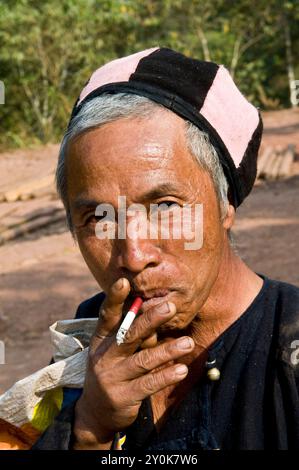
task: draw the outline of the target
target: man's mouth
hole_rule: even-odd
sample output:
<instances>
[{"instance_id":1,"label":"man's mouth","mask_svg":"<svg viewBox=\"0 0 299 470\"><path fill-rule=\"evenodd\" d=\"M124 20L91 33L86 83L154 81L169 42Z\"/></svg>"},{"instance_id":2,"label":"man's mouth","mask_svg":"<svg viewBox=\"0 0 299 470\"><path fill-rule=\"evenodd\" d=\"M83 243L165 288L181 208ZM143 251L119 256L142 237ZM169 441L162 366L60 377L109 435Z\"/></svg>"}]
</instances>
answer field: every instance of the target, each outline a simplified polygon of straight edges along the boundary
<instances>
[{"instance_id":1,"label":"man's mouth","mask_svg":"<svg viewBox=\"0 0 299 470\"><path fill-rule=\"evenodd\" d=\"M137 297L137 296L142 298L143 302L143 307L144 307L148 308L159 304L163 302L163 301L167 301L170 293L171 293L171 289L156 289L152 290L142 291L133 290L129 293L132 297L133 298Z\"/></svg>"}]
</instances>

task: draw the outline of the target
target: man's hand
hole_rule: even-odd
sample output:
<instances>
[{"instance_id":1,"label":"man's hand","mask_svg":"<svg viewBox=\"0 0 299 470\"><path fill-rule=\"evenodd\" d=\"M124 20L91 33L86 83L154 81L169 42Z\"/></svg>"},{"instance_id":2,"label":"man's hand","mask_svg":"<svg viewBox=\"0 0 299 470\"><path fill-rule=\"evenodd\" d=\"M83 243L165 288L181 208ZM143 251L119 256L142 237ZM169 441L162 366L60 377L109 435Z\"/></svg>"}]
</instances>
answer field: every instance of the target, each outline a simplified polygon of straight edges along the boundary
<instances>
[{"instance_id":1,"label":"man's hand","mask_svg":"<svg viewBox=\"0 0 299 470\"><path fill-rule=\"evenodd\" d=\"M186 337L177 339L153 346L156 329L175 315L176 311L175 305L169 301L150 308L138 315L126 336L124 343L118 346L116 342L116 333L121 322L124 303L130 290L130 285L127 279L121 277L111 288L101 308L96 331L90 343L90 350L83 393L77 403L74 430L75 442L74 449L110 449L115 433L125 429L134 422L137 416L142 400L166 387L180 382L186 377L188 370L187 365L170 363L191 352L194 347L193 339ZM141 345L150 347L137 351Z\"/></svg>"}]
</instances>

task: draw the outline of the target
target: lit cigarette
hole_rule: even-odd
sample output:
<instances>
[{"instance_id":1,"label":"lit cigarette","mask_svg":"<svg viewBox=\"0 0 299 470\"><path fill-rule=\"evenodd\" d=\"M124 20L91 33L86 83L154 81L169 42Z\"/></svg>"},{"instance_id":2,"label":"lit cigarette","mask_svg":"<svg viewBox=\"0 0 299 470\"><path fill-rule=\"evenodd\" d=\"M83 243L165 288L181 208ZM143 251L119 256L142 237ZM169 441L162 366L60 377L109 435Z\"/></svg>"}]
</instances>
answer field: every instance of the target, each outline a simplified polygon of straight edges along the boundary
<instances>
[{"instance_id":1,"label":"lit cigarette","mask_svg":"<svg viewBox=\"0 0 299 470\"><path fill-rule=\"evenodd\" d=\"M123 343L126 334L133 322L137 315L138 311L142 305L143 301L140 297L136 297L134 301L124 319L117 333L116 338L117 345L119 345Z\"/></svg>"}]
</instances>

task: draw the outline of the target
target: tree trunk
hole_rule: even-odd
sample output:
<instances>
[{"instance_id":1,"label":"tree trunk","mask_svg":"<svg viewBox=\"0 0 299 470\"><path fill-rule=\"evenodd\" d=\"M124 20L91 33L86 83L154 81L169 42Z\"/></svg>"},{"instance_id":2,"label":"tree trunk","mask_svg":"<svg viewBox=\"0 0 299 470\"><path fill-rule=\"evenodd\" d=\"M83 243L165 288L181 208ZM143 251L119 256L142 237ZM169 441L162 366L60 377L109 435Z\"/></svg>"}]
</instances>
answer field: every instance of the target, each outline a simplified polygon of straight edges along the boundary
<instances>
[{"instance_id":1,"label":"tree trunk","mask_svg":"<svg viewBox=\"0 0 299 470\"><path fill-rule=\"evenodd\" d=\"M233 51L230 69L230 72L231 76L234 80L234 77L237 65L239 60L240 53L240 49L242 38L240 34L235 41Z\"/></svg>"},{"instance_id":2,"label":"tree trunk","mask_svg":"<svg viewBox=\"0 0 299 470\"><path fill-rule=\"evenodd\" d=\"M198 26L198 34L200 39L205 61L211 61L210 53L208 45L208 42L204 32L201 26Z\"/></svg>"}]
</instances>

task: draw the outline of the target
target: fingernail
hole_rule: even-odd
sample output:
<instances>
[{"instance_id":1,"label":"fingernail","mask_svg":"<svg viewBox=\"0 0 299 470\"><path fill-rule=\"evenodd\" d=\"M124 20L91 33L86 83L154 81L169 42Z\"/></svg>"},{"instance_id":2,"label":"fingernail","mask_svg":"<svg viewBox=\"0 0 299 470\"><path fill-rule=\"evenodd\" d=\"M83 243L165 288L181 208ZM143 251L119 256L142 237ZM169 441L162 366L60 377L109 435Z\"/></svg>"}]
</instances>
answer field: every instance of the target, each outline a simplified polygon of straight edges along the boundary
<instances>
[{"instance_id":1,"label":"fingernail","mask_svg":"<svg viewBox=\"0 0 299 470\"><path fill-rule=\"evenodd\" d=\"M185 337L184 338L180 338L177 343L178 348L181 349L190 349L192 346L193 345L190 339L191 338Z\"/></svg>"},{"instance_id":2,"label":"fingernail","mask_svg":"<svg viewBox=\"0 0 299 470\"><path fill-rule=\"evenodd\" d=\"M159 312L160 313L165 314L169 312L170 312L170 308L168 302L161 304L157 307L157 308Z\"/></svg>"},{"instance_id":3,"label":"fingernail","mask_svg":"<svg viewBox=\"0 0 299 470\"><path fill-rule=\"evenodd\" d=\"M178 375L185 375L188 371L188 369L186 365L178 365L175 369L175 373Z\"/></svg>"},{"instance_id":4,"label":"fingernail","mask_svg":"<svg viewBox=\"0 0 299 470\"><path fill-rule=\"evenodd\" d=\"M124 278L121 278L116 282L115 287L117 290L121 290L122 289L124 284L123 279Z\"/></svg>"}]
</instances>

